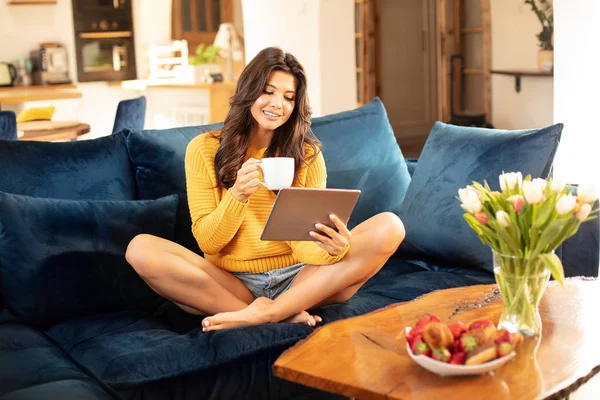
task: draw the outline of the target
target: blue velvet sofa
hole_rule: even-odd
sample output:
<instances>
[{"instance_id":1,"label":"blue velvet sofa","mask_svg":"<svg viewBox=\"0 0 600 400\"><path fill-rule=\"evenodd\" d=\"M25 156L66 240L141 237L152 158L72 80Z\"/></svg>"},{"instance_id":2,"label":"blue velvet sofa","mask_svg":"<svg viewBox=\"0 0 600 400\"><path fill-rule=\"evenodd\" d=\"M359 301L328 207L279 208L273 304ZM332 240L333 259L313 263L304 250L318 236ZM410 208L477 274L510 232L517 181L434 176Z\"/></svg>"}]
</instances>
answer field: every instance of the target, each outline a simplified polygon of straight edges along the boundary
<instances>
[{"instance_id":1,"label":"blue velvet sofa","mask_svg":"<svg viewBox=\"0 0 600 400\"><path fill-rule=\"evenodd\" d=\"M140 131L124 130L112 135L88 141L61 143L0 141L0 369L0 399L317 399L337 397L273 377L271 367L280 353L311 333L314 327L285 323L206 333L199 328L201 318L187 314L153 293L124 260L125 245L138 233L147 232L166 238L200 252L191 234L185 187L184 162L185 147L196 134L220 127L216 125ZM398 147L382 103L377 99L356 110L313 119L313 130L323 143L329 187L362 189L361 197L348 226L352 227L378 212L389 211L399 214L406 225L407 239L383 268L350 301L316 310L325 323L362 314L398 302L407 301L434 290L493 282L490 253L464 223L456 191L474 180L487 180L492 187L498 187L497 176L501 171L519 171L536 176L548 176L563 126L523 131L504 131L457 127L438 123L433 128L419 160L406 160ZM559 249L568 275L598 275L598 223L590 222Z\"/></svg>"}]
</instances>

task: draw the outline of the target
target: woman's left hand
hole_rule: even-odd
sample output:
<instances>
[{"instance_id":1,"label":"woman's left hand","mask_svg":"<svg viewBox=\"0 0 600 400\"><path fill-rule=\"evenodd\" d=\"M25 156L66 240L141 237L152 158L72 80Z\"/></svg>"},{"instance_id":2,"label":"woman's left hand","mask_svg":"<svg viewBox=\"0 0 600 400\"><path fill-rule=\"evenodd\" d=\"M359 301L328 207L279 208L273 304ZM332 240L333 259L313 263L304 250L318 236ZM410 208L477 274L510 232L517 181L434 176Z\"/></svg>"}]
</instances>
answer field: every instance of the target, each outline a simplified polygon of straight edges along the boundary
<instances>
[{"instance_id":1,"label":"woman's left hand","mask_svg":"<svg viewBox=\"0 0 600 400\"><path fill-rule=\"evenodd\" d=\"M318 223L314 226L321 232L312 231L308 233L314 238L317 245L327 251L332 256L337 256L343 253L349 246L351 236L351 232L347 228L346 224L341 221L336 215L332 214L329 217L336 227L337 231L325 225Z\"/></svg>"}]
</instances>

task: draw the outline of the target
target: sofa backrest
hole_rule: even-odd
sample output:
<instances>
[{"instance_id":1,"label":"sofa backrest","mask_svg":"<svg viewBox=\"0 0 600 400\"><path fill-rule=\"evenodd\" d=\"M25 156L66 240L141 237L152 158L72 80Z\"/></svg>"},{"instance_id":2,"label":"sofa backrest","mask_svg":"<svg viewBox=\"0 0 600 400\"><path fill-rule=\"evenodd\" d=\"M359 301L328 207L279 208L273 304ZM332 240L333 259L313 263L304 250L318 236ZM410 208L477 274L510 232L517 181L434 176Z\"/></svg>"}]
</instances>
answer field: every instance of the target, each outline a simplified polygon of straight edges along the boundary
<instances>
[{"instance_id":1,"label":"sofa backrest","mask_svg":"<svg viewBox=\"0 0 600 400\"><path fill-rule=\"evenodd\" d=\"M396 140L383 103L377 97L369 103L356 109L313 119L311 128L323 144L323 153L327 169L327 187L332 188L355 189L361 190L361 194L348 224L350 229L378 213L389 211L398 215L411 179L404 157Z\"/></svg>"}]
</instances>

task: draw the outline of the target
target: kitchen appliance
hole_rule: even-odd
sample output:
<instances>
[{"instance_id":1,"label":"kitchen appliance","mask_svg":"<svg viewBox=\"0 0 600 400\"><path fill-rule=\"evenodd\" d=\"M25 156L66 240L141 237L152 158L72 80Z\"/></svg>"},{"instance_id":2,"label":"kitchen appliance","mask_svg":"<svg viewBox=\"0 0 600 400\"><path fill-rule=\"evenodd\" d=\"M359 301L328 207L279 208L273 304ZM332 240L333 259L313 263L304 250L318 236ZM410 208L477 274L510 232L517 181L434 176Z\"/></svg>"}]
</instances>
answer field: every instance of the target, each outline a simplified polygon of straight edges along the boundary
<instances>
[{"instance_id":1,"label":"kitchen appliance","mask_svg":"<svg viewBox=\"0 0 600 400\"><path fill-rule=\"evenodd\" d=\"M17 73L16 69L12 64L8 63L0 62L0 87L8 86L12 86L15 82L17 78Z\"/></svg>"},{"instance_id":2,"label":"kitchen appliance","mask_svg":"<svg viewBox=\"0 0 600 400\"><path fill-rule=\"evenodd\" d=\"M47 42L40 44L40 48L31 52L30 57L32 64L32 80L35 85L46 85L71 83L69 76L68 57L66 48L60 43Z\"/></svg>"},{"instance_id":3,"label":"kitchen appliance","mask_svg":"<svg viewBox=\"0 0 600 400\"><path fill-rule=\"evenodd\" d=\"M131 0L73 0L73 11L75 38L78 80L82 82L95 81L122 81L136 78L136 69Z\"/></svg>"},{"instance_id":4,"label":"kitchen appliance","mask_svg":"<svg viewBox=\"0 0 600 400\"><path fill-rule=\"evenodd\" d=\"M75 0L74 5L77 11L85 13L89 11L98 12L118 10L126 10L129 2L129 0Z\"/></svg>"}]
</instances>

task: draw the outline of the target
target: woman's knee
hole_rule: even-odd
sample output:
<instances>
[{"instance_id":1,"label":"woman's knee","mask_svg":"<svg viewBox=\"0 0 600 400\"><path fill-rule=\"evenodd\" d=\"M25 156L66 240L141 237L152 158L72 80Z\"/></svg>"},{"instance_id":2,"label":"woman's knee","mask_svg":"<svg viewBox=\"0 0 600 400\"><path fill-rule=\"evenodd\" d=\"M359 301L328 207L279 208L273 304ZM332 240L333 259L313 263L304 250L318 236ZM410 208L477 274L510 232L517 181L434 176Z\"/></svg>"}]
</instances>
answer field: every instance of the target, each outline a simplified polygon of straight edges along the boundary
<instances>
[{"instance_id":1,"label":"woman's knee","mask_svg":"<svg viewBox=\"0 0 600 400\"><path fill-rule=\"evenodd\" d=\"M144 234L139 234L130 241L126 250L125 257L127 261L141 276L145 276L149 275L151 267L151 261L154 257L152 255L153 251L153 247L152 243L154 238L152 235Z\"/></svg>"},{"instance_id":2,"label":"woman's knee","mask_svg":"<svg viewBox=\"0 0 600 400\"><path fill-rule=\"evenodd\" d=\"M377 215L377 234L378 250L384 253L388 253L393 254L404 239L405 235L405 228L400 218L396 214L389 212L385 212Z\"/></svg>"}]
</instances>

